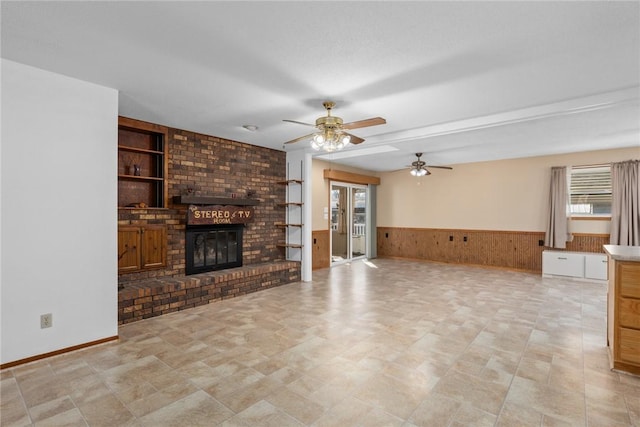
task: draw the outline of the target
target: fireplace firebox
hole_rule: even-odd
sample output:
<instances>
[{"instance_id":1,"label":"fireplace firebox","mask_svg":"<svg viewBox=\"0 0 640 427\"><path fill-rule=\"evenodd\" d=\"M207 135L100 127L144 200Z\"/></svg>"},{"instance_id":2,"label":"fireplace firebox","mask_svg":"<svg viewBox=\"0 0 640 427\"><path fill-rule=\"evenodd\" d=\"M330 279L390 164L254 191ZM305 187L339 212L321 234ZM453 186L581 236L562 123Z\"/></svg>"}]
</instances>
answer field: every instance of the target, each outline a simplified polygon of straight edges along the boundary
<instances>
[{"instance_id":1,"label":"fireplace firebox","mask_svg":"<svg viewBox=\"0 0 640 427\"><path fill-rule=\"evenodd\" d=\"M242 237L243 225L237 224L235 225L218 225L196 226L187 227L186 232L186 259L185 274L188 275L242 266Z\"/></svg>"}]
</instances>

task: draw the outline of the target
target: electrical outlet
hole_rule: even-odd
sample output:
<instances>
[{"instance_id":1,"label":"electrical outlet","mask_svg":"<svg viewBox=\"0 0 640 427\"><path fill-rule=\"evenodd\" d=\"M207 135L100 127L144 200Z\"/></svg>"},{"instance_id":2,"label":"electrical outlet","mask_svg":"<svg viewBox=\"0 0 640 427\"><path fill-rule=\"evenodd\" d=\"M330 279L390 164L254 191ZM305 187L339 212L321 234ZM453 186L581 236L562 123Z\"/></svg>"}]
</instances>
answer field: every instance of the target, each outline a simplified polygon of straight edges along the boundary
<instances>
[{"instance_id":1,"label":"electrical outlet","mask_svg":"<svg viewBox=\"0 0 640 427\"><path fill-rule=\"evenodd\" d=\"M40 316L41 329L48 328L52 327L52 315L53 314L49 313L48 314L44 314Z\"/></svg>"}]
</instances>

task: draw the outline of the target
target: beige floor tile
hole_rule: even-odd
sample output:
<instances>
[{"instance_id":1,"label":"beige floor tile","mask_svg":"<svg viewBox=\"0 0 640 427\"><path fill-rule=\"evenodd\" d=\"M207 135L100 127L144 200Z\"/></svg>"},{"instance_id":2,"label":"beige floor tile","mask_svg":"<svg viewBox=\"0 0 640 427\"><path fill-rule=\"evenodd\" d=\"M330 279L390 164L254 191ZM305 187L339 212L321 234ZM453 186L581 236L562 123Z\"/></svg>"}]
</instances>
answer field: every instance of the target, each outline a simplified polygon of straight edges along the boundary
<instances>
[{"instance_id":1,"label":"beige floor tile","mask_svg":"<svg viewBox=\"0 0 640 427\"><path fill-rule=\"evenodd\" d=\"M36 422L34 427L81 427L89 425L81 413L78 408L73 408L68 410L49 417Z\"/></svg>"},{"instance_id":2,"label":"beige floor tile","mask_svg":"<svg viewBox=\"0 0 640 427\"><path fill-rule=\"evenodd\" d=\"M131 401L127 401L126 405L131 412L137 417L141 417L150 413L158 410L196 392L198 389L193 384L186 382L181 382L168 387L146 395L136 400Z\"/></svg>"},{"instance_id":3,"label":"beige floor tile","mask_svg":"<svg viewBox=\"0 0 640 427\"><path fill-rule=\"evenodd\" d=\"M234 413L219 402L203 391L197 391L144 416L139 419L141 425L150 427L165 426L209 426L216 425L232 417Z\"/></svg>"},{"instance_id":4,"label":"beige floor tile","mask_svg":"<svg viewBox=\"0 0 640 427\"><path fill-rule=\"evenodd\" d=\"M407 419L431 390L431 386L420 381L418 383L404 382L387 375L381 374L373 377L361 386L354 396L373 407L380 408L387 412L403 419Z\"/></svg>"},{"instance_id":5,"label":"beige floor tile","mask_svg":"<svg viewBox=\"0 0 640 427\"><path fill-rule=\"evenodd\" d=\"M29 412L32 420L36 422L43 420L68 411L77 407L68 395L60 398L48 401L42 404L30 408Z\"/></svg>"},{"instance_id":6,"label":"beige floor tile","mask_svg":"<svg viewBox=\"0 0 640 427\"><path fill-rule=\"evenodd\" d=\"M453 399L469 403L475 407L491 414L497 415L499 412L509 388L507 385L488 381L482 378L458 372L452 370L435 385L434 390L438 393L449 397Z\"/></svg>"},{"instance_id":7,"label":"beige floor tile","mask_svg":"<svg viewBox=\"0 0 640 427\"><path fill-rule=\"evenodd\" d=\"M515 426L530 427L536 427L541 425L543 417L543 414L526 405L519 405L512 402L508 401L504 403L496 422L496 427L511 427Z\"/></svg>"},{"instance_id":8,"label":"beige floor tile","mask_svg":"<svg viewBox=\"0 0 640 427\"><path fill-rule=\"evenodd\" d=\"M519 377L528 379L545 384L547 383L551 369L551 363L535 359L524 357L521 361L516 374Z\"/></svg>"},{"instance_id":9,"label":"beige floor tile","mask_svg":"<svg viewBox=\"0 0 640 427\"><path fill-rule=\"evenodd\" d=\"M221 424L221 427L252 427L256 426L271 427L304 427L302 423L280 410L273 405L265 401L260 401L241 412L228 419Z\"/></svg>"},{"instance_id":10,"label":"beige floor tile","mask_svg":"<svg viewBox=\"0 0 640 427\"><path fill-rule=\"evenodd\" d=\"M108 427L116 425L123 425L134 420L134 415L113 395L107 395L96 399L78 404L78 407L89 425L94 426L101 426Z\"/></svg>"},{"instance_id":11,"label":"beige floor tile","mask_svg":"<svg viewBox=\"0 0 640 427\"><path fill-rule=\"evenodd\" d=\"M216 396L219 401L236 413L240 412L260 401L284 387L284 385L275 379L268 377L263 377L257 381L240 388L228 394L224 393Z\"/></svg>"},{"instance_id":12,"label":"beige floor tile","mask_svg":"<svg viewBox=\"0 0 640 427\"><path fill-rule=\"evenodd\" d=\"M332 427L355 426L402 426L403 420L392 415L365 403L356 398L349 397L342 400L322 415L317 421L313 423L313 427Z\"/></svg>"},{"instance_id":13,"label":"beige floor tile","mask_svg":"<svg viewBox=\"0 0 640 427\"><path fill-rule=\"evenodd\" d=\"M437 393L430 393L427 397L416 409L410 416L409 421L418 426L447 426L452 422L458 410L462 406L462 402Z\"/></svg>"},{"instance_id":14,"label":"beige floor tile","mask_svg":"<svg viewBox=\"0 0 640 427\"><path fill-rule=\"evenodd\" d=\"M587 416L591 419L607 420L610 422L615 422L629 425L631 421L624 395L613 391L593 386L586 386Z\"/></svg>"},{"instance_id":15,"label":"beige floor tile","mask_svg":"<svg viewBox=\"0 0 640 427\"><path fill-rule=\"evenodd\" d=\"M456 413L452 426L462 427L463 426L486 427L494 426L497 418L497 416L486 412L472 406L471 404L463 403Z\"/></svg>"},{"instance_id":16,"label":"beige floor tile","mask_svg":"<svg viewBox=\"0 0 640 427\"><path fill-rule=\"evenodd\" d=\"M567 390L554 387L534 381L516 376L509 390L507 397L507 401L512 402L520 406L524 406L529 407L545 415L574 424L578 423L585 424L585 409L584 392L580 390L573 392Z\"/></svg>"},{"instance_id":17,"label":"beige floor tile","mask_svg":"<svg viewBox=\"0 0 640 427\"><path fill-rule=\"evenodd\" d=\"M0 425L26 425L30 424L29 414L25 403L22 397L17 381L11 371L2 371L3 374L0 383Z\"/></svg>"},{"instance_id":18,"label":"beige floor tile","mask_svg":"<svg viewBox=\"0 0 640 427\"><path fill-rule=\"evenodd\" d=\"M325 412L325 408L317 403L307 398L293 392L287 388L280 388L280 389L266 398L266 400L277 408L288 414L306 425L310 425L321 416Z\"/></svg>"}]
</instances>

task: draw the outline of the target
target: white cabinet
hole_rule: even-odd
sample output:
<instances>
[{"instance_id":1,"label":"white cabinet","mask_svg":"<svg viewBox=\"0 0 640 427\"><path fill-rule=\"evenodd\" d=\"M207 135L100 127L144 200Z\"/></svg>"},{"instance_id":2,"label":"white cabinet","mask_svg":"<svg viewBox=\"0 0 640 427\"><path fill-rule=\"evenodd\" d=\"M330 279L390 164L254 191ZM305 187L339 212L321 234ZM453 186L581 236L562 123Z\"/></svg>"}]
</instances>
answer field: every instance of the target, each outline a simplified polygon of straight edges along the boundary
<instances>
[{"instance_id":1,"label":"white cabinet","mask_svg":"<svg viewBox=\"0 0 640 427\"><path fill-rule=\"evenodd\" d=\"M543 251L543 274L548 275L552 275L576 277L584 277L584 254L573 253L569 252L549 251Z\"/></svg>"},{"instance_id":2,"label":"white cabinet","mask_svg":"<svg viewBox=\"0 0 640 427\"><path fill-rule=\"evenodd\" d=\"M585 254L585 278L601 280L607 280L608 276L608 260L606 254Z\"/></svg>"},{"instance_id":3,"label":"white cabinet","mask_svg":"<svg viewBox=\"0 0 640 427\"><path fill-rule=\"evenodd\" d=\"M607 280L607 258L605 254L557 251L545 250L542 255L542 272L543 276L561 276L594 280Z\"/></svg>"}]
</instances>

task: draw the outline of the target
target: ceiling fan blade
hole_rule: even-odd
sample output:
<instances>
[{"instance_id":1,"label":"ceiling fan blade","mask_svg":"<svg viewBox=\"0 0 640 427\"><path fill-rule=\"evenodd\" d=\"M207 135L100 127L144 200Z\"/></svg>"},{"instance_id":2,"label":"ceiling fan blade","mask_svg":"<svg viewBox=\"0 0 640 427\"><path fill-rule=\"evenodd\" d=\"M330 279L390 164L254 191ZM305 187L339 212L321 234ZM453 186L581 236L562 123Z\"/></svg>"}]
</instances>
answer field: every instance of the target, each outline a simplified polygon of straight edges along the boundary
<instances>
[{"instance_id":1,"label":"ceiling fan blade","mask_svg":"<svg viewBox=\"0 0 640 427\"><path fill-rule=\"evenodd\" d=\"M314 134L309 134L286 142L283 144L290 144L298 142L306 139L309 140L313 135Z\"/></svg>"},{"instance_id":2,"label":"ceiling fan blade","mask_svg":"<svg viewBox=\"0 0 640 427\"><path fill-rule=\"evenodd\" d=\"M366 127L384 124L386 123L386 119L379 117L374 117L376 118L371 118L359 121L342 124L342 129L353 129Z\"/></svg>"},{"instance_id":3,"label":"ceiling fan blade","mask_svg":"<svg viewBox=\"0 0 640 427\"><path fill-rule=\"evenodd\" d=\"M446 169L451 170L454 168L447 166L440 166L428 165L425 167L429 168L433 168Z\"/></svg>"},{"instance_id":4,"label":"ceiling fan blade","mask_svg":"<svg viewBox=\"0 0 640 427\"><path fill-rule=\"evenodd\" d=\"M356 145L361 143L364 142L364 139L349 133L344 132L344 134L345 134L350 136L350 140L349 142Z\"/></svg>"},{"instance_id":5,"label":"ceiling fan blade","mask_svg":"<svg viewBox=\"0 0 640 427\"><path fill-rule=\"evenodd\" d=\"M299 124L307 126L316 127L316 125L314 124L307 123L293 120L289 120L285 119L282 121L286 122Z\"/></svg>"}]
</instances>

